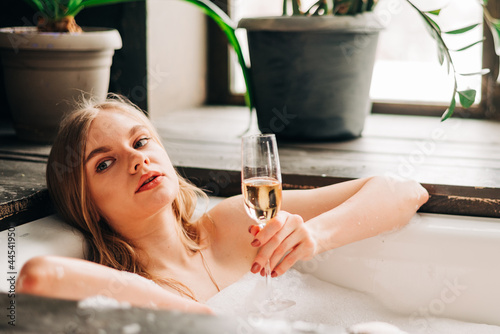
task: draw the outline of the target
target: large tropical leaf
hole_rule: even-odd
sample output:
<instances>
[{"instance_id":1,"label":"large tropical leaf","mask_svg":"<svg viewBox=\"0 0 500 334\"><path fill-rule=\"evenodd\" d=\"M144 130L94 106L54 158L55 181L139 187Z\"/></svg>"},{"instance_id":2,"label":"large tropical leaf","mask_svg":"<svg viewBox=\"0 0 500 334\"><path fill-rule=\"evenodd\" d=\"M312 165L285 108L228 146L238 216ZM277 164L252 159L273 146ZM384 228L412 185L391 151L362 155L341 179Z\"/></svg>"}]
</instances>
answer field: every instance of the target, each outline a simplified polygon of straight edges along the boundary
<instances>
[{"instance_id":1,"label":"large tropical leaf","mask_svg":"<svg viewBox=\"0 0 500 334\"><path fill-rule=\"evenodd\" d=\"M217 23L217 24L226 35L237 56L240 66L242 70L247 90L245 96L246 103L252 112L254 106L253 97L253 91L251 82L250 71L246 64L240 44L235 33L236 25L229 17L229 16L211 2L207 0L184 0L197 6L206 14ZM96 0L88 0L91 1L98 1Z\"/></svg>"}]
</instances>

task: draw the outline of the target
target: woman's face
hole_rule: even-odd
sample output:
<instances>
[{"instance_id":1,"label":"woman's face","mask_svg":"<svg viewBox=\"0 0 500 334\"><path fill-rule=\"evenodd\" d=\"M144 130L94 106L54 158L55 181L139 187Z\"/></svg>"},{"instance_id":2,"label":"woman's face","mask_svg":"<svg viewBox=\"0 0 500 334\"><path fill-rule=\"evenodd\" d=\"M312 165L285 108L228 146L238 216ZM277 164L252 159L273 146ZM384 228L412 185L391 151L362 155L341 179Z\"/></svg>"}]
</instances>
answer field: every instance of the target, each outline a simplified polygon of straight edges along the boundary
<instances>
[{"instance_id":1,"label":"woman's face","mask_svg":"<svg viewBox=\"0 0 500 334\"><path fill-rule=\"evenodd\" d=\"M141 123L118 111L109 110L100 112L91 124L86 145L85 158L85 168L90 196L101 214L115 230L123 234L131 233L141 225L136 223L152 217L170 206L177 195L179 190L178 179L167 154L160 144L152 138L153 134Z\"/></svg>"}]
</instances>

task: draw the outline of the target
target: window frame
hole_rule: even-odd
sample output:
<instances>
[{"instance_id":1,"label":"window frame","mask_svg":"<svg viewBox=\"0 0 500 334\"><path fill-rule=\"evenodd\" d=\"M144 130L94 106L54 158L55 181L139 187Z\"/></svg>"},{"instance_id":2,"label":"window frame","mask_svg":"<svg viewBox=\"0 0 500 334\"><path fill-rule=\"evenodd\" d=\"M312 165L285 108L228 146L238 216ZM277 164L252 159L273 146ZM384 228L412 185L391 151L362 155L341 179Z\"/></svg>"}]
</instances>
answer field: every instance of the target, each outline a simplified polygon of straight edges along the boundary
<instances>
[{"instance_id":1,"label":"window frame","mask_svg":"<svg viewBox=\"0 0 500 334\"><path fill-rule=\"evenodd\" d=\"M207 20L207 37L208 41L207 58L207 104L218 105L245 105L244 95L232 93L230 87L229 56L229 46L226 36L212 20ZM500 120L500 85L496 82L499 72L499 57L495 55L493 39L487 26L483 25L485 40L483 44L483 68L490 68L490 73L482 76L482 83L481 100L479 104L466 109L459 106L455 109L455 114L461 117L483 119L493 119ZM372 113L410 115L434 116L439 117L443 114L447 106L439 104L416 104L373 102ZM491 14L495 17L500 17L500 2L489 1L487 7ZM227 0L220 0L216 4L230 16L230 7Z\"/></svg>"}]
</instances>

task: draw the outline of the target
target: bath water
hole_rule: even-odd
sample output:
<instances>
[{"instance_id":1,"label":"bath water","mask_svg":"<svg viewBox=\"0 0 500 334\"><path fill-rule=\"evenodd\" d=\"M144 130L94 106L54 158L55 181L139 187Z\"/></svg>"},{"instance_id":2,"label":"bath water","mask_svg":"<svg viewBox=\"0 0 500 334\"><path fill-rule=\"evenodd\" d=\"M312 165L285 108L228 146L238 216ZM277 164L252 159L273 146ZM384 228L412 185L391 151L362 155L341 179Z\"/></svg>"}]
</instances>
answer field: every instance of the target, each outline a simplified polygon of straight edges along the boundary
<instances>
[{"instance_id":1,"label":"bath water","mask_svg":"<svg viewBox=\"0 0 500 334\"><path fill-rule=\"evenodd\" d=\"M449 319L430 317L416 319L407 315L398 315L384 307L381 303L366 294L334 285L320 280L311 275L292 269L283 275L273 279L273 287L276 294L285 298L295 300L296 306L270 316L291 321L326 324L338 328L347 328L355 324L377 321L389 323L409 333L418 333L433 334L442 333L467 334L471 333L480 334L500 334L500 327L482 324L478 324ZM218 314L240 317L252 325L257 324L262 317L261 306L265 296L265 283L263 277L248 272L241 280L226 288L206 302Z\"/></svg>"}]
</instances>

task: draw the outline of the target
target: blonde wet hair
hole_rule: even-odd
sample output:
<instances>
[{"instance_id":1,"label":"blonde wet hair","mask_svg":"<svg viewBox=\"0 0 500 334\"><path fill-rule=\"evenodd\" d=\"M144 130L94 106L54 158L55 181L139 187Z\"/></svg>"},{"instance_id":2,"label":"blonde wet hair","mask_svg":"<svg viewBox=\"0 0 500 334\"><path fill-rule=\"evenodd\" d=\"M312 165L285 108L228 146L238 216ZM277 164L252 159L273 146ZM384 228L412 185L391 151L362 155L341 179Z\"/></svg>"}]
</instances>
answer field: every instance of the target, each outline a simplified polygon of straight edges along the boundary
<instances>
[{"instance_id":1,"label":"blonde wet hair","mask_svg":"<svg viewBox=\"0 0 500 334\"><path fill-rule=\"evenodd\" d=\"M146 269L144 262L148 259L141 258L131 242L127 240L113 229L99 213L97 207L91 198L87 183L84 163L87 138L91 124L98 114L102 112L120 112L130 117L148 128L154 140L163 147L159 136L152 124L141 110L123 97L113 95L103 102L97 103L90 100L83 101L77 110L73 112L62 121L59 132L52 147L47 165L46 174L47 185L50 196L56 208L64 220L82 232L87 242L86 259L113 268L138 274L152 280L161 285L166 285L193 299L194 295L190 289L176 280L166 277L155 277ZM177 220L176 229L180 239L185 247L192 252L200 251L200 240L199 227L192 219L198 196L206 196L202 191L177 174L179 182L179 192L172 205L173 211Z\"/></svg>"}]
</instances>

